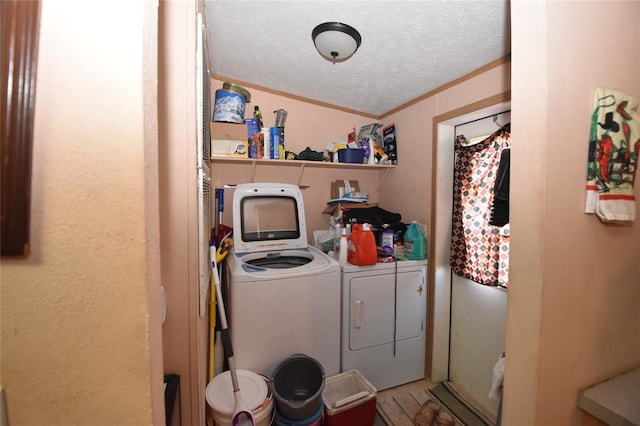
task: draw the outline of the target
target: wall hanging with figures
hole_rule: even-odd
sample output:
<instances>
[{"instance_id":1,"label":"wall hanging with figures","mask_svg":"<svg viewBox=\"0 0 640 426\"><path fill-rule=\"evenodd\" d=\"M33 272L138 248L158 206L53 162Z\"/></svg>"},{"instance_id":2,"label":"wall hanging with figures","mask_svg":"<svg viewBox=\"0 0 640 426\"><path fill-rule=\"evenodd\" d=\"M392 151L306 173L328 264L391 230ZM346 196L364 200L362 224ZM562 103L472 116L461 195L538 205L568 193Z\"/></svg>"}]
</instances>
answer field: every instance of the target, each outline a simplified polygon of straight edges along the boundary
<instances>
[{"instance_id":1,"label":"wall hanging with figures","mask_svg":"<svg viewBox=\"0 0 640 426\"><path fill-rule=\"evenodd\" d=\"M588 159L586 213L596 214L603 222L634 222L636 214L634 184L640 153L640 118L637 112L638 102L636 98L613 89L597 88L594 94L593 109L591 121Z\"/></svg>"}]
</instances>

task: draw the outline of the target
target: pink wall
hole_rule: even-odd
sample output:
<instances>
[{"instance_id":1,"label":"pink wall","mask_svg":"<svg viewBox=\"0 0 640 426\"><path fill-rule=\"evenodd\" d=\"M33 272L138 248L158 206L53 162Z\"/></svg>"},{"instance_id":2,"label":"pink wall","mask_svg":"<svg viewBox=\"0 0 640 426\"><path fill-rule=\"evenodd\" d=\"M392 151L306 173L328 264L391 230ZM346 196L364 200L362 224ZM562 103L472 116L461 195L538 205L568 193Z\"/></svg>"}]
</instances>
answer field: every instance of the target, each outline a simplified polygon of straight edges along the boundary
<instances>
[{"instance_id":1,"label":"pink wall","mask_svg":"<svg viewBox=\"0 0 640 426\"><path fill-rule=\"evenodd\" d=\"M406 214L407 220L416 220L427 225L430 231L431 191L432 179L431 175L433 122L434 117L501 93L506 92L510 89L510 65L508 63L496 67L474 77L385 118L385 122L396 124L398 144L399 167L386 180L380 195L381 204L393 206Z\"/></svg>"},{"instance_id":2,"label":"pink wall","mask_svg":"<svg viewBox=\"0 0 640 426\"><path fill-rule=\"evenodd\" d=\"M349 113L296 99L245 86L251 94L251 99L245 108L245 118L253 118L253 111L255 106L259 106L263 116L264 126L270 127L275 125L275 115L273 111L281 108L287 110L288 114L285 125L286 131L286 142L287 148L297 153L308 147L321 152L332 139L346 139L349 132L355 127L357 132L361 126L377 121L354 113ZM222 88L223 81L211 79L212 107L214 102L215 91Z\"/></svg>"},{"instance_id":3,"label":"pink wall","mask_svg":"<svg viewBox=\"0 0 640 426\"><path fill-rule=\"evenodd\" d=\"M288 111L285 129L285 143L288 150L298 153L308 147L312 150L322 152L332 140L341 139L346 141L348 133L355 127L357 132L363 125L378 122L374 119L298 100L252 88L246 87L251 93L251 102L246 104L245 117L252 118L253 108L258 105L263 114L265 126L273 126L275 118L274 110L282 108ZM256 182L273 182L298 184L301 175L300 185L309 187L303 190L308 236L309 241L312 241L312 230L329 229L329 216L321 213L330 197L330 185L333 180L346 179L358 180L362 191L369 193L372 201L378 200L379 181L383 176L385 170L360 168L326 168L306 167L303 172L297 167L276 167L269 165L257 165L253 179ZM225 184L235 184L251 182L253 170L250 165L213 163L212 168L212 186L221 187ZM232 226L231 202L233 190L228 188L225 192L225 210L223 216L223 223ZM222 81L212 80L211 86L212 96L216 89L222 88ZM294 161L273 160L275 164L300 164ZM388 174L394 173L397 169L391 169ZM388 206L389 211L395 206Z\"/></svg>"},{"instance_id":4,"label":"pink wall","mask_svg":"<svg viewBox=\"0 0 640 426\"><path fill-rule=\"evenodd\" d=\"M574 405L578 390L638 364L640 345L636 336L640 321L632 302L640 299L633 268L640 258L638 227L620 228L603 226L596 218L583 214L586 146L593 88L606 85L640 95L638 38L639 2L576 3L516 2L512 4L512 64L498 67L383 119L383 124L395 122L398 130L400 166L390 171L379 192L381 207L400 212L405 220L415 219L428 224L430 204L430 160L433 117L512 88L512 131L520 142L513 147L512 274L514 285L509 291L508 351L505 396L505 424L578 424L581 415ZM292 151L308 146L319 151L333 138L344 137L352 127L370 123L371 119L308 104L249 88L253 98L248 106L259 105L269 125L274 108L288 109L287 142ZM327 218L319 213L328 195L328 184L332 179L358 178L366 191L376 192L381 172L328 169L306 169L301 184L312 186L304 192L309 229L324 229ZM252 172L245 165L213 164L214 186L249 181ZM289 168L257 167L255 179L297 183L300 172ZM618 32L584 30L600 26L602 16L611 14L621 19ZM625 52L602 60L593 58L615 44ZM227 208L224 223L231 223ZM597 263L606 258L606 269ZM221 87L215 80L212 89Z\"/></svg>"},{"instance_id":5,"label":"pink wall","mask_svg":"<svg viewBox=\"0 0 640 426\"><path fill-rule=\"evenodd\" d=\"M564 2L530 3L514 2L512 6L513 38L512 130L517 136L512 155L512 189L514 210L512 214L512 265L514 287L509 288L509 304L505 412L505 424L580 424L582 414L575 407L579 390L639 365L640 295L637 267L640 256L640 226L605 226L594 216L584 214L586 161L593 92L596 87L611 87L639 97L640 93L640 30L637 23L640 18L640 2ZM615 30L607 30L602 26L604 17L616 17ZM640 196L636 177L636 197Z\"/></svg>"},{"instance_id":6,"label":"pink wall","mask_svg":"<svg viewBox=\"0 0 640 426\"><path fill-rule=\"evenodd\" d=\"M381 208L402 214L403 221L417 220L421 223L429 224L431 176L431 153L432 117L448 111L509 90L509 64L497 67L390 116L377 120L246 87L251 93L251 102L246 105L245 117L250 118L255 105L259 105L264 117L265 125L270 126L274 123L274 109L283 108L288 111L286 126L286 146L296 153L308 147L321 152L332 139L345 139L350 130L374 122L380 122L385 126L395 122L398 136L399 165L388 172L375 170L312 169L308 167L304 172L301 184L311 186L303 192L305 202L309 239L312 230L327 229L329 216L320 214L329 198L330 182L337 179L358 179L361 185L361 190L370 193L374 201L378 200ZM252 171L249 166L234 164L214 164L212 168L213 182L216 187L231 183L237 184L250 181ZM255 181L267 181L297 183L301 171L291 167L286 168L257 166L255 170ZM232 221L230 208L225 208L223 223L231 225ZM222 87L222 81L212 80L212 93ZM224 197L232 197L232 190L227 190ZM224 204L230 207L230 200Z\"/></svg>"},{"instance_id":7,"label":"pink wall","mask_svg":"<svg viewBox=\"0 0 640 426\"><path fill-rule=\"evenodd\" d=\"M164 423L160 310L160 297L157 191L145 191L148 185L157 186L157 167L148 163L154 159L157 133L153 131L157 121L152 111L155 98L156 44L154 38L144 39L145 27L153 34L158 12L144 1L94 3L88 8L74 2L41 2L33 148L30 254L26 259L3 258L0 270L2 335L0 340L2 386L7 405L2 407L1 424L22 425L134 424L139 426Z\"/></svg>"},{"instance_id":8,"label":"pink wall","mask_svg":"<svg viewBox=\"0 0 640 426\"><path fill-rule=\"evenodd\" d=\"M206 404L204 396L206 376L208 315L199 314L197 230L198 218L197 212L196 123L195 63L196 15L200 2L163 0L160 4L159 43L159 158L160 178L161 264L163 284L166 290L167 310L166 321L163 325L163 339L164 373L180 374L180 412L183 425L205 425Z\"/></svg>"}]
</instances>

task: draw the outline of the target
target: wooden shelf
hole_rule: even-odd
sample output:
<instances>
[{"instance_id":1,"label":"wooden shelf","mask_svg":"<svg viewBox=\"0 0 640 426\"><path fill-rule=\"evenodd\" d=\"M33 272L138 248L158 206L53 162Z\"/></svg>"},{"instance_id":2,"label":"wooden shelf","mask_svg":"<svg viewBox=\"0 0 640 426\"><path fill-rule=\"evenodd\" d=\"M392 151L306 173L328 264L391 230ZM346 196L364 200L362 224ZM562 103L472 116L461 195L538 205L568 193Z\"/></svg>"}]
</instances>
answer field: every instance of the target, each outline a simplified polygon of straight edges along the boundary
<instances>
[{"instance_id":1,"label":"wooden shelf","mask_svg":"<svg viewBox=\"0 0 640 426\"><path fill-rule=\"evenodd\" d=\"M317 161L297 160L276 160L258 159L231 157L219 157L215 156L211 158L212 164L218 163L237 164L243 164L251 167L251 180L253 183L255 176L255 170L257 166L265 166L296 167L300 169L297 185L301 184L305 168L320 168L343 169L349 169L354 170L361 169L376 169L385 171L384 175L380 181L380 188L386 177L390 169L396 168L396 165L390 165L347 163L341 163Z\"/></svg>"},{"instance_id":2,"label":"wooden shelf","mask_svg":"<svg viewBox=\"0 0 640 426\"><path fill-rule=\"evenodd\" d=\"M210 159L214 163L233 163L257 165L297 167L309 167L332 168L339 168L356 169L360 168L371 169L386 169L395 168L395 165L381 165L377 164L373 165L369 164L347 163L341 163L318 161L296 160L276 160L258 159L231 157L221 157L215 156Z\"/></svg>"}]
</instances>

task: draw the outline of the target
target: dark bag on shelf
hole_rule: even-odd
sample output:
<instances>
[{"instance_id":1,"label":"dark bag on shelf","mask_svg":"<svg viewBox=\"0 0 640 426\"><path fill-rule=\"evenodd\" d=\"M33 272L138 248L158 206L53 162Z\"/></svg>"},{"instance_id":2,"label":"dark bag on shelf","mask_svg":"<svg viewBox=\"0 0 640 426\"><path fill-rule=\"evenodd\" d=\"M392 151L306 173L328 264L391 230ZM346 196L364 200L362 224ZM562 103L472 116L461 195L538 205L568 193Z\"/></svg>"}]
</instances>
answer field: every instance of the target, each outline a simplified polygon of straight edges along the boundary
<instances>
[{"instance_id":1,"label":"dark bag on shelf","mask_svg":"<svg viewBox=\"0 0 640 426\"><path fill-rule=\"evenodd\" d=\"M343 215L344 219L349 222L366 223L372 224L375 228L380 229L384 225L391 225L392 229L396 225L401 222L401 215L398 213L393 213L381 208L377 206L366 208L360 208L350 209L344 212Z\"/></svg>"},{"instance_id":2,"label":"dark bag on shelf","mask_svg":"<svg viewBox=\"0 0 640 426\"><path fill-rule=\"evenodd\" d=\"M302 151L294 158L297 160L320 161L323 161L323 153L321 152L314 151L307 147Z\"/></svg>"}]
</instances>

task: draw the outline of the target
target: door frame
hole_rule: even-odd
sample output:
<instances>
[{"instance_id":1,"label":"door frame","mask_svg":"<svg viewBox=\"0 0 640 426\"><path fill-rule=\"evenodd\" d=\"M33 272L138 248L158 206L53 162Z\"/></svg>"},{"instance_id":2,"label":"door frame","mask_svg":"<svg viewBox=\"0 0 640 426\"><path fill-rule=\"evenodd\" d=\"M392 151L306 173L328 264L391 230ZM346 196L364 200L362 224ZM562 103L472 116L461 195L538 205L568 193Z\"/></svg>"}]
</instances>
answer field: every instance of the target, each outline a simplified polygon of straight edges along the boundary
<instances>
[{"instance_id":1,"label":"door frame","mask_svg":"<svg viewBox=\"0 0 640 426\"><path fill-rule=\"evenodd\" d=\"M432 383L448 380L450 313L451 291L449 280L450 275L448 242L449 234L438 229L438 223L442 221L451 222L451 207L453 172L443 173L443 170L453 170L453 154L452 145L456 125L501 112L510 105L511 90L498 94L433 117L432 169L432 197L430 217L432 235L429 241L429 253L431 253L428 266L428 308L430 325L427 340L427 353L431 354L427 359L426 370Z\"/></svg>"}]
</instances>

